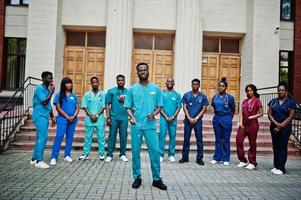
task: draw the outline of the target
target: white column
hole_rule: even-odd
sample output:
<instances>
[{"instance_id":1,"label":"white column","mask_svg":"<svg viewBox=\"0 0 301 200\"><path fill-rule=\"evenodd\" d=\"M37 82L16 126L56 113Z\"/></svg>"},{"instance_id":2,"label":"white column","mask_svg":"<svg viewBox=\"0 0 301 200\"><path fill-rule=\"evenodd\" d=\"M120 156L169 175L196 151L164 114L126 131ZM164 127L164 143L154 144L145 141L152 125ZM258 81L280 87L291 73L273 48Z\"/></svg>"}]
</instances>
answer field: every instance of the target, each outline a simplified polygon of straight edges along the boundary
<instances>
[{"instance_id":1,"label":"white column","mask_svg":"<svg viewBox=\"0 0 301 200\"><path fill-rule=\"evenodd\" d=\"M61 0L32 0L29 5L28 14L28 25L27 42L26 61L26 65L25 76L32 76L40 78L41 73L46 70L58 75L58 77L54 76L57 85L61 77L63 70L63 30L61 24Z\"/></svg>"},{"instance_id":2,"label":"white column","mask_svg":"<svg viewBox=\"0 0 301 200\"><path fill-rule=\"evenodd\" d=\"M176 32L175 55L175 73L174 77L175 79L176 89L182 93L183 93L191 89L191 81L193 78L197 78L201 79L201 69L200 64L202 41L202 29L200 17L200 0L177 0L177 23Z\"/></svg>"},{"instance_id":3,"label":"white column","mask_svg":"<svg viewBox=\"0 0 301 200\"><path fill-rule=\"evenodd\" d=\"M104 89L106 90L111 87L116 86L116 81L115 77L119 74L125 75L126 79L126 83L127 87L130 83L131 69L132 43L133 12L133 8L134 0L108 0L107 20L106 43L105 61L104 84Z\"/></svg>"}]
</instances>

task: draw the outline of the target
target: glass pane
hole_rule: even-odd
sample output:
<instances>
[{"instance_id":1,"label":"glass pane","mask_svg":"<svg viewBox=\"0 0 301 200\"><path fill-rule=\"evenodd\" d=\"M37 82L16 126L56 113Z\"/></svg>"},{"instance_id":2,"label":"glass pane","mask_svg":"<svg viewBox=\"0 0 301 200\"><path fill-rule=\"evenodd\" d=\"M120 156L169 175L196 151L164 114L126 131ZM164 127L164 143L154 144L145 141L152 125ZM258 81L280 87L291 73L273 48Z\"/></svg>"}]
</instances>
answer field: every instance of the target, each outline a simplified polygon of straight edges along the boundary
<instances>
[{"instance_id":1,"label":"glass pane","mask_svg":"<svg viewBox=\"0 0 301 200\"><path fill-rule=\"evenodd\" d=\"M239 40L237 39L222 39L221 42L221 52L224 53L239 53Z\"/></svg>"},{"instance_id":2,"label":"glass pane","mask_svg":"<svg viewBox=\"0 0 301 200\"><path fill-rule=\"evenodd\" d=\"M10 4L13 5L19 5L20 4L20 0L10 0Z\"/></svg>"},{"instance_id":3,"label":"glass pane","mask_svg":"<svg viewBox=\"0 0 301 200\"><path fill-rule=\"evenodd\" d=\"M288 67L289 65L289 53L287 52L280 52L280 67Z\"/></svg>"},{"instance_id":4,"label":"glass pane","mask_svg":"<svg viewBox=\"0 0 301 200\"><path fill-rule=\"evenodd\" d=\"M279 74L280 72L280 78L279 76L280 80L279 79L280 83L282 81L286 81L284 82L288 83L288 68L280 68Z\"/></svg>"},{"instance_id":5,"label":"glass pane","mask_svg":"<svg viewBox=\"0 0 301 200\"><path fill-rule=\"evenodd\" d=\"M155 49L160 50L173 50L173 36L169 35L170 36L155 36Z\"/></svg>"},{"instance_id":6,"label":"glass pane","mask_svg":"<svg viewBox=\"0 0 301 200\"><path fill-rule=\"evenodd\" d=\"M32 0L23 0L23 4L29 4L31 1Z\"/></svg>"},{"instance_id":7,"label":"glass pane","mask_svg":"<svg viewBox=\"0 0 301 200\"><path fill-rule=\"evenodd\" d=\"M6 65L6 72L5 76L6 84L5 83L6 88L16 88L15 81L16 83L16 78L15 74L16 74L17 61L17 57L16 55L10 56L11 55L7 56Z\"/></svg>"},{"instance_id":8,"label":"glass pane","mask_svg":"<svg viewBox=\"0 0 301 200\"><path fill-rule=\"evenodd\" d=\"M153 36L151 35L135 35L134 38L134 48L137 49L152 49L153 45Z\"/></svg>"},{"instance_id":9,"label":"glass pane","mask_svg":"<svg viewBox=\"0 0 301 200\"><path fill-rule=\"evenodd\" d=\"M26 53L26 39L19 39L19 55L25 55Z\"/></svg>"},{"instance_id":10,"label":"glass pane","mask_svg":"<svg viewBox=\"0 0 301 200\"><path fill-rule=\"evenodd\" d=\"M7 54L17 54L17 42L18 42L17 38L8 38L8 41Z\"/></svg>"},{"instance_id":11,"label":"glass pane","mask_svg":"<svg viewBox=\"0 0 301 200\"><path fill-rule=\"evenodd\" d=\"M106 37L105 33L88 33L88 34L87 46L94 47L105 47L105 41Z\"/></svg>"},{"instance_id":12,"label":"glass pane","mask_svg":"<svg viewBox=\"0 0 301 200\"><path fill-rule=\"evenodd\" d=\"M66 45L69 46L85 46L85 34L87 33L83 32L67 32L66 41Z\"/></svg>"},{"instance_id":13,"label":"glass pane","mask_svg":"<svg viewBox=\"0 0 301 200\"><path fill-rule=\"evenodd\" d=\"M210 38L204 37L203 40L203 51L206 52L219 52L219 39L217 38Z\"/></svg>"},{"instance_id":14,"label":"glass pane","mask_svg":"<svg viewBox=\"0 0 301 200\"><path fill-rule=\"evenodd\" d=\"M291 4L292 4L291 0L282 0L281 5L281 19L287 20L291 20L292 18L292 9Z\"/></svg>"}]
</instances>

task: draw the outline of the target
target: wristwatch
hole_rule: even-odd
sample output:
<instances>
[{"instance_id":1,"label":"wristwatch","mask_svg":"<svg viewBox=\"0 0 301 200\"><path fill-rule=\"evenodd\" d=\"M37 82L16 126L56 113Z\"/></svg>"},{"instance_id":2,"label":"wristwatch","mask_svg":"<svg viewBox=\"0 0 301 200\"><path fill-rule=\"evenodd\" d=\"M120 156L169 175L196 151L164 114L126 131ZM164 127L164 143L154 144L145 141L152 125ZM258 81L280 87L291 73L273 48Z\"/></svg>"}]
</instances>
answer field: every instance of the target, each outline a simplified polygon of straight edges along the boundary
<instances>
[{"instance_id":1,"label":"wristwatch","mask_svg":"<svg viewBox=\"0 0 301 200\"><path fill-rule=\"evenodd\" d=\"M95 115L98 119L99 115L98 114Z\"/></svg>"}]
</instances>

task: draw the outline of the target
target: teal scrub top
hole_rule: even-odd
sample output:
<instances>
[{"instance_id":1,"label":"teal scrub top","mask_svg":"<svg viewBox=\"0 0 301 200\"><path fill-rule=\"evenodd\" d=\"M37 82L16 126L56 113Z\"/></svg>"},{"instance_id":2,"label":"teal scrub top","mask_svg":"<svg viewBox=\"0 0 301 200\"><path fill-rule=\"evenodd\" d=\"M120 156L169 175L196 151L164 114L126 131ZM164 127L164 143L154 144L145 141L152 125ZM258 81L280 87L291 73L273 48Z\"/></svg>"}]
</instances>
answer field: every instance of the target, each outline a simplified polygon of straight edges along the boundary
<instances>
[{"instance_id":1,"label":"teal scrub top","mask_svg":"<svg viewBox=\"0 0 301 200\"><path fill-rule=\"evenodd\" d=\"M118 120L126 120L128 119L128 115L125 108L123 107L124 103L119 102L119 100L118 100L120 96L124 96L126 99L127 88L122 89L124 90L119 90L118 87L114 87L114 88L109 89L106 95L105 99L105 103L111 105L110 111L110 115L111 119Z\"/></svg>"},{"instance_id":2,"label":"teal scrub top","mask_svg":"<svg viewBox=\"0 0 301 200\"><path fill-rule=\"evenodd\" d=\"M38 85L35 90L33 100L33 112L32 116L33 122L37 122L38 119L42 119L47 120L49 119L49 114L52 108L49 100L48 104L44 105L42 103L47 97L49 95L50 91L45 84L40 84L42 85Z\"/></svg>"},{"instance_id":3,"label":"teal scrub top","mask_svg":"<svg viewBox=\"0 0 301 200\"><path fill-rule=\"evenodd\" d=\"M178 92L174 91L171 92L171 94L168 90L164 90L162 91L163 101L163 106L162 108L165 114L169 117L170 117L174 114L176 110L181 108L181 96ZM170 124L175 125L177 124L177 120L176 119ZM166 120L162 114L161 113L160 118L162 120Z\"/></svg>"},{"instance_id":4,"label":"teal scrub top","mask_svg":"<svg viewBox=\"0 0 301 200\"><path fill-rule=\"evenodd\" d=\"M91 89L90 91L86 92L82 99L81 108L87 108L90 112L92 115L96 115L98 111L102 108L105 108L105 94L103 91L99 90L97 94L95 96L94 93ZM105 125L105 123L104 112L101 113L95 123L91 121L90 117L87 115L86 115L84 123L85 123L85 126L101 126Z\"/></svg>"},{"instance_id":5,"label":"teal scrub top","mask_svg":"<svg viewBox=\"0 0 301 200\"><path fill-rule=\"evenodd\" d=\"M150 120L148 120L147 115L148 115L154 112L157 108L158 107L162 107L163 105L163 101L162 94L159 87L155 84L151 82L150 82L145 86L144 86L139 83L134 84L129 90L128 88L127 97L125 100L124 107L127 108L132 109L135 118L137 123L136 124L137 128L139 128L143 130L152 129L156 129L156 119Z\"/></svg>"}]
</instances>

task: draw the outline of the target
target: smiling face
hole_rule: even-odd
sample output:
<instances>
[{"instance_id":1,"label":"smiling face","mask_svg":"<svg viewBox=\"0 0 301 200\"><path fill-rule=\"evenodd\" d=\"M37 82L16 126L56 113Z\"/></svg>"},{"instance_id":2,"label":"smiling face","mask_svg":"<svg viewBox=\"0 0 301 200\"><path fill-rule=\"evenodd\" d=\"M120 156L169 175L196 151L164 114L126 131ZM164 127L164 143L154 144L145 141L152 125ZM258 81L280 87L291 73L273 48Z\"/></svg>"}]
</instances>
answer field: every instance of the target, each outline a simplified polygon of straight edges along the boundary
<instances>
[{"instance_id":1,"label":"smiling face","mask_svg":"<svg viewBox=\"0 0 301 200\"><path fill-rule=\"evenodd\" d=\"M167 89L171 90L171 88L172 90L174 86L174 82L173 78L168 78L166 81L166 85Z\"/></svg>"},{"instance_id":2,"label":"smiling face","mask_svg":"<svg viewBox=\"0 0 301 200\"><path fill-rule=\"evenodd\" d=\"M98 80L94 78L94 79L91 80L91 85L93 89L94 90L98 89L99 85L99 81Z\"/></svg>"},{"instance_id":3,"label":"smiling face","mask_svg":"<svg viewBox=\"0 0 301 200\"><path fill-rule=\"evenodd\" d=\"M137 74L139 78L139 80L144 81L148 80L149 74L148 66L146 65L139 65L137 68Z\"/></svg>"},{"instance_id":4,"label":"smiling face","mask_svg":"<svg viewBox=\"0 0 301 200\"><path fill-rule=\"evenodd\" d=\"M246 93L248 98L252 98L254 96L254 92L251 87L247 87Z\"/></svg>"},{"instance_id":5,"label":"smiling face","mask_svg":"<svg viewBox=\"0 0 301 200\"><path fill-rule=\"evenodd\" d=\"M67 91L71 91L73 86L74 85L70 82L65 84L66 88Z\"/></svg>"},{"instance_id":6,"label":"smiling face","mask_svg":"<svg viewBox=\"0 0 301 200\"><path fill-rule=\"evenodd\" d=\"M225 93L225 92L227 88L225 84L226 83L220 82L218 86L219 92L221 93Z\"/></svg>"},{"instance_id":7,"label":"smiling face","mask_svg":"<svg viewBox=\"0 0 301 200\"><path fill-rule=\"evenodd\" d=\"M287 91L285 86L279 86L278 89L278 94L279 98L285 98L287 94Z\"/></svg>"}]
</instances>

